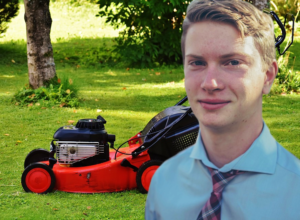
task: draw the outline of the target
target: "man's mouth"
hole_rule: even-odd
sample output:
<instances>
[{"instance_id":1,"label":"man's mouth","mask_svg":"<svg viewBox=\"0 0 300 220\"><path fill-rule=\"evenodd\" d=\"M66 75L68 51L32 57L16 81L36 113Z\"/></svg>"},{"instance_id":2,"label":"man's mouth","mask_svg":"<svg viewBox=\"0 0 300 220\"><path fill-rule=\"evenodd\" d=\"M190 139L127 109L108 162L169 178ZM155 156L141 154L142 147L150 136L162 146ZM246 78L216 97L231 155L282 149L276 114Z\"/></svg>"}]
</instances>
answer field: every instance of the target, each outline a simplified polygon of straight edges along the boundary
<instances>
[{"instance_id":1,"label":"man's mouth","mask_svg":"<svg viewBox=\"0 0 300 220\"><path fill-rule=\"evenodd\" d=\"M227 100L213 99L203 99L198 101L203 108L207 110L216 110L222 108L231 102Z\"/></svg>"}]
</instances>

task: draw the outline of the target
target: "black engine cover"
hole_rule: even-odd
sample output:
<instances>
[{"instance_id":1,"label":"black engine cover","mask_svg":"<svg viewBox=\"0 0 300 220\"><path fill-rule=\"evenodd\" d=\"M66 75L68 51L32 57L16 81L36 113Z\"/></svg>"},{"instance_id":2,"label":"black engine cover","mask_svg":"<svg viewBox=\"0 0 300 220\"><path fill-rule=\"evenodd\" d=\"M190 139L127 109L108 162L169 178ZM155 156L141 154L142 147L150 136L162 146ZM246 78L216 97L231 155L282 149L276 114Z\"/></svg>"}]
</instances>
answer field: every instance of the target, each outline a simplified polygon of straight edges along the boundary
<instances>
[{"instance_id":1,"label":"black engine cover","mask_svg":"<svg viewBox=\"0 0 300 220\"><path fill-rule=\"evenodd\" d=\"M76 141L95 142L100 142L105 141L106 143L106 139L107 133L105 129L97 129L81 128L77 128L74 126L66 126L59 128L55 133L53 137L55 140L64 141Z\"/></svg>"},{"instance_id":2,"label":"black engine cover","mask_svg":"<svg viewBox=\"0 0 300 220\"><path fill-rule=\"evenodd\" d=\"M55 141L59 141L70 142L78 142L79 146L83 142L87 143L88 142L98 142L100 146L104 146L104 151L92 157L87 158L78 162L73 163L71 166L85 166L92 165L107 161L109 160L109 142L112 146L115 139L115 135L108 134L104 127L105 122L106 123L105 119L98 115L97 119L83 119L79 120L76 126L70 125L72 126L64 126L59 128L55 133L53 137Z\"/></svg>"},{"instance_id":3,"label":"black engine cover","mask_svg":"<svg viewBox=\"0 0 300 220\"><path fill-rule=\"evenodd\" d=\"M107 122L106 121L103 117L99 116L98 115L97 119L82 119L77 122L76 126L65 126L58 129L54 135L54 139L61 141L78 141L93 142L97 142L106 143L107 141L107 133L103 125Z\"/></svg>"}]
</instances>

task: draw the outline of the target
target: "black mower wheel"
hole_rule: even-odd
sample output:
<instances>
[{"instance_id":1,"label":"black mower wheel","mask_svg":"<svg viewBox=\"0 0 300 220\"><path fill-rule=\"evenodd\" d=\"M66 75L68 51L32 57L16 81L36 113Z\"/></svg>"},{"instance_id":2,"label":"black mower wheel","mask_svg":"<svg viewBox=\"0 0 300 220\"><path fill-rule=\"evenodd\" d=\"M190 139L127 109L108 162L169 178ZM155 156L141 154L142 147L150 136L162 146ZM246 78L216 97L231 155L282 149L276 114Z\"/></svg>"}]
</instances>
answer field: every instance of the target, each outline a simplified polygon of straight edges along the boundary
<instances>
[{"instance_id":1,"label":"black mower wheel","mask_svg":"<svg viewBox=\"0 0 300 220\"><path fill-rule=\"evenodd\" d=\"M26 192L32 192L40 194L45 194L53 191L54 188L56 183L56 179L53 171L48 165L41 163L33 163L26 167L22 175L21 180L23 188Z\"/></svg>"},{"instance_id":2,"label":"black mower wheel","mask_svg":"<svg viewBox=\"0 0 300 220\"><path fill-rule=\"evenodd\" d=\"M137 187L140 192L144 194L148 193L149 188L152 177L158 168L163 162L164 161L158 160L150 160L143 163L138 170L137 173L136 177Z\"/></svg>"},{"instance_id":3,"label":"black mower wheel","mask_svg":"<svg viewBox=\"0 0 300 220\"><path fill-rule=\"evenodd\" d=\"M26 157L24 163L24 168L25 168L31 164L34 163L43 161L47 161L49 160L50 152L44 149L40 148L39 149L35 149L30 152Z\"/></svg>"}]
</instances>

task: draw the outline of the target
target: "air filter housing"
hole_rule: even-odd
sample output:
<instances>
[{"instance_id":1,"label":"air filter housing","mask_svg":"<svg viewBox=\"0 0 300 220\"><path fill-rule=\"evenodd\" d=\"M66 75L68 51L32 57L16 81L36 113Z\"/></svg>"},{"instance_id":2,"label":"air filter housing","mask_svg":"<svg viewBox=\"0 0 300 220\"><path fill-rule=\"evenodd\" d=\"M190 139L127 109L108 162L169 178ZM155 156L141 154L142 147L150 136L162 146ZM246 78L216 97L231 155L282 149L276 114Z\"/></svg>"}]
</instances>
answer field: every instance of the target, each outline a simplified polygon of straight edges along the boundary
<instances>
[{"instance_id":1,"label":"air filter housing","mask_svg":"<svg viewBox=\"0 0 300 220\"><path fill-rule=\"evenodd\" d=\"M64 126L58 129L54 135L54 139L60 141L65 141L96 142L101 142L106 143L107 141L107 133L105 129L104 124L106 123L105 119L98 115L97 119L81 119L77 122L76 126L71 125L67 126Z\"/></svg>"}]
</instances>

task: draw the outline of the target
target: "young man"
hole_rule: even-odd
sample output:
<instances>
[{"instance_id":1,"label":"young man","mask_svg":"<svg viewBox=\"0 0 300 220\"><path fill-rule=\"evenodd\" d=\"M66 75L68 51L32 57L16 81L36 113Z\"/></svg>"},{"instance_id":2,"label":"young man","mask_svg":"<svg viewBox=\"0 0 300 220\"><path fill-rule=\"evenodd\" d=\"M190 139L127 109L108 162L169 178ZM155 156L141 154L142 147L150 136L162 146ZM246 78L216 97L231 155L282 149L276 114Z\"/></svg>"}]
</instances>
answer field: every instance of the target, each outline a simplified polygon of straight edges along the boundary
<instances>
[{"instance_id":1,"label":"young man","mask_svg":"<svg viewBox=\"0 0 300 220\"><path fill-rule=\"evenodd\" d=\"M272 84L278 70L276 60L273 25L271 18L248 3L240 0L195 0L189 5L183 26L182 45L186 90L191 107L200 124L200 129L197 141L193 146L181 152L163 164L156 172L152 179L147 200L145 216L147 220L154 219L178 220L188 219L233 220L300 219L300 212L298 208L300 203L300 165L299 160L283 148L280 144L276 142L262 118L262 96L269 93Z\"/></svg>"}]
</instances>

